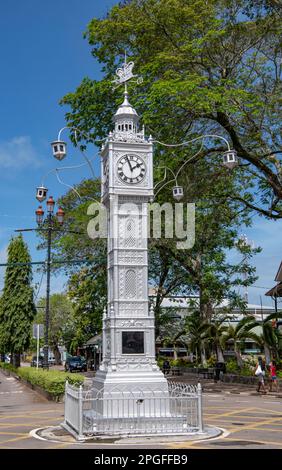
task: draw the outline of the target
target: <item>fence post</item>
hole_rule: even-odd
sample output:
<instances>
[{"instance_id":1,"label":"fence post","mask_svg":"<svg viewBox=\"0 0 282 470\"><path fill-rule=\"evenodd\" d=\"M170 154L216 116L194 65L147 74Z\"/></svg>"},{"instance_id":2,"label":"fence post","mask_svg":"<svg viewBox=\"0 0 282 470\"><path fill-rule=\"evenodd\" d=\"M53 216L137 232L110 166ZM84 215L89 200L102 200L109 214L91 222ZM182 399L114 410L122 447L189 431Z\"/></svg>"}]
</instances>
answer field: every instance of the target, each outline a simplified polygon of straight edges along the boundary
<instances>
[{"instance_id":1,"label":"fence post","mask_svg":"<svg viewBox=\"0 0 282 470\"><path fill-rule=\"evenodd\" d=\"M64 405L64 423L66 423L67 419L67 411L68 407L67 409L68 401L68 380L66 380L65 384L65 388Z\"/></svg>"},{"instance_id":2,"label":"fence post","mask_svg":"<svg viewBox=\"0 0 282 470\"><path fill-rule=\"evenodd\" d=\"M197 398L198 416L198 420L199 432L203 433L203 422L202 403L202 389L200 381L197 386Z\"/></svg>"},{"instance_id":3,"label":"fence post","mask_svg":"<svg viewBox=\"0 0 282 470\"><path fill-rule=\"evenodd\" d=\"M78 394L78 421L79 419L78 426L78 434L80 439L83 439L83 398L82 387L80 384Z\"/></svg>"}]
</instances>

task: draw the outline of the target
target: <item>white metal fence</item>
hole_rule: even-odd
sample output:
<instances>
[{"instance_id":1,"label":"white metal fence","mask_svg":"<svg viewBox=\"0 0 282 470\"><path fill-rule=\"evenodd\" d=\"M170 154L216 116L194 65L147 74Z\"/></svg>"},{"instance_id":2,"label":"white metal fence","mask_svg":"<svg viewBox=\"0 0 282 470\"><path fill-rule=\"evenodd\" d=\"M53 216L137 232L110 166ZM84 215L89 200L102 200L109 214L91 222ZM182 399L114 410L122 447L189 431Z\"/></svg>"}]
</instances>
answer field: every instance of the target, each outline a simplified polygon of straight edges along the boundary
<instances>
[{"instance_id":1,"label":"white metal fence","mask_svg":"<svg viewBox=\"0 0 282 470\"><path fill-rule=\"evenodd\" d=\"M117 386L108 391L91 388L84 391L81 385L78 389L67 382L65 393L65 418L63 426L75 435L77 439L84 439L88 436L95 435L103 435L174 434L199 433L203 432L202 403L202 396L201 385L194 386L172 382L168 382L168 392L136 389L130 392Z\"/></svg>"}]
</instances>

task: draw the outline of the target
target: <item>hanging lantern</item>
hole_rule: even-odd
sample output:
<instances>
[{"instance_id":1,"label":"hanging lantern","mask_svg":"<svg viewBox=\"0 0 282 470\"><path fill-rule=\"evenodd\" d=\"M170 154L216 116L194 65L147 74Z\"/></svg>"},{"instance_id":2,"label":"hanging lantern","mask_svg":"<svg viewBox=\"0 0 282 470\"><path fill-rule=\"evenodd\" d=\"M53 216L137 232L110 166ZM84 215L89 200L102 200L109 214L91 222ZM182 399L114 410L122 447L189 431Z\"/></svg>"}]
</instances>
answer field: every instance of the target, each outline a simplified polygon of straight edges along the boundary
<instances>
[{"instance_id":1,"label":"hanging lantern","mask_svg":"<svg viewBox=\"0 0 282 470\"><path fill-rule=\"evenodd\" d=\"M37 188L36 193L36 198L39 202L43 202L46 198L48 190L48 189L43 186L41 186Z\"/></svg>"},{"instance_id":2,"label":"hanging lantern","mask_svg":"<svg viewBox=\"0 0 282 470\"><path fill-rule=\"evenodd\" d=\"M54 210L55 202L52 196L51 195L47 201L47 208L48 212L52 214Z\"/></svg>"},{"instance_id":3,"label":"hanging lantern","mask_svg":"<svg viewBox=\"0 0 282 470\"><path fill-rule=\"evenodd\" d=\"M60 140L58 141L53 141L51 144L53 151L53 156L60 161L64 159L66 155L66 144L64 141L60 141Z\"/></svg>"},{"instance_id":4,"label":"hanging lantern","mask_svg":"<svg viewBox=\"0 0 282 470\"><path fill-rule=\"evenodd\" d=\"M44 212L42 208L42 206L39 206L37 210L35 211L37 224L40 226L41 224L42 226L43 220Z\"/></svg>"},{"instance_id":5,"label":"hanging lantern","mask_svg":"<svg viewBox=\"0 0 282 470\"><path fill-rule=\"evenodd\" d=\"M235 150L227 150L223 155L223 165L230 169L232 169L239 165L237 153Z\"/></svg>"},{"instance_id":6,"label":"hanging lantern","mask_svg":"<svg viewBox=\"0 0 282 470\"><path fill-rule=\"evenodd\" d=\"M61 207L60 206L56 214L58 222L61 226L62 224L63 226L64 220L65 213Z\"/></svg>"},{"instance_id":7,"label":"hanging lantern","mask_svg":"<svg viewBox=\"0 0 282 470\"><path fill-rule=\"evenodd\" d=\"M173 195L174 199L176 199L178 201L182 199L184 194L183 189L183 187L181 186L176 186L174 187L173 188Z\"/></svg>"}]
</instances>

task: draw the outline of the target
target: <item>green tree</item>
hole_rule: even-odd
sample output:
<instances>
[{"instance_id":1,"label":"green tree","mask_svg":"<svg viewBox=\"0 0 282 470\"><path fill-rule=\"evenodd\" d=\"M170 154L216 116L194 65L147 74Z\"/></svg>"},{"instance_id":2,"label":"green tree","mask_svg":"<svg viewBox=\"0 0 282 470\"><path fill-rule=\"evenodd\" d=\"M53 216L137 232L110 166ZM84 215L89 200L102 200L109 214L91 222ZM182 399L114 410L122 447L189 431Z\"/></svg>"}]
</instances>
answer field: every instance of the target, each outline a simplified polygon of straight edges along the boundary
<instances>
[{"instance_id":1,"label":"green tree","mask_svg":"<svg viewBox=\"0 0 282 470\"><path fill-rule=\"evenodd\" d=\"M60 364L61 360L61 357L59 349L59 345L63 344L69 340L69 335L73 333L73 325L74 321L73 316L73 304L65 294L57 294L59 293L50 295L50 314L49 337L49 345L55 357L56 364ZM45 314L44 309L46 302L46 298L41 298L38 303L39 308L35 320L36 323L44 323Z\"/></svg>"},{"instance_id":2,"label":"green tree","mask_svg":"<svg viewBox=\"0 0 282 470\"><path fill-rule=\"evenodd\" d=\"M223 348L225 348L227 343L232 340L234 346L234 350L236 355L237 365L242 368L243 362L240 352L241 348L244 347L244 341L248 340L252 340L258 344L260 343L260 339L258 335L248 329L248 326L254 322L254 317L250 316L243 318L234 326L229 324L228 328L223 336L222 340Z\"/></svg>"},{"instance_id":3,"label":"green tree","mask_svg":"<svg viewBox=\"0 0 282 470\"><path fill-rule=\"evenodd\" d=\"M254 329L260 334L260 338L257 343L264 349L265 359L268 365L273 355L277 357L281 354L281 332L273 326L273 320L278 318L282 318L282 313L272 313L262 320L258 320L254 317L253 320L247 327L250 330Z\"/></svg>"},{"instance_id":4,"label":"green tree","mask_svg":"<svg viewBox=\"0 0 282 470\"><path fill-rule=\"evenodd\" d=\"M202 134L219 134L230 140L242 163L236 175L244 182L244 191L229 192L229 188L222 188L220 197L228 200L232 199L274 220L282 217L281 140L280 128L281 118L281 95L282 53L281 38L282 24L278 1L221 0L133 0L121 2L113 7L104 19L94 18L90 23L86 33L94 58L103 64L104 78L98 82L85 78L74 93L70 93L63 98L62 103L70 106L71 110L66 115L69 124L89 133L92 139L105 137L110 129L113 112L120 100L117 92L112 90L112 80L116 67L123 59L124 49L136 65L136 71L145 79L138 92L131 93L133 103L139 111L147 128L157 140L178 143ZM195 161L205 157L208 161L214 150L219 154L226 149L220 140L213 139L199 151ZM178 167L187 157L195 152L195 144L175 152L174 163ZM169 161L168 154L157 147L156 160L158 165ZM208 179L203 179L203 184L208 184Z\"/></svg>"},{"instance_id":5,"label":"green tree","mask_svg":"<svg viewBox=\"0 0 282 470\"><path fill-rule=\"evenodd\" d=\"M36 314L36 310L33 299L32 276L31 260L28 248L21 235L11 239L8 249L8 265L6 269L3 293L0 304L0 351L9 352L12 354L13 363L16 367L20 367L20 354L29 346L31 335L31 324Z\"/></svg>"},{"instance_id":6,"label":"green tree","mask_svg":"<svg viewBox=\"0 0 282 470\"><path fill-rule=\"evenodd\" d=\"M188 341L189 347L196 357L196 362L200 361L204 365L206 365L206 350L208 346L209 338L208 330L210 325L205 321L202 318L199 311L194 311L191 315L187 316L185 320L185 327L186 333L188 337Z\"/></svg>"},{"instance_id":7,"label":"green tree","mask_svg":"<svg viewBox=\"0 0 282 470\"><path fill-rule=\"evenodd\" d=\"M220 316L217 318L213 318L207 329L209 335L213 350L215 351L218 363L219 362L224 362L224 358L223 353L224 343L223 339L226 332L228 328L226 324L227 317L225 316Z\"/></svg>"}]
</instances>

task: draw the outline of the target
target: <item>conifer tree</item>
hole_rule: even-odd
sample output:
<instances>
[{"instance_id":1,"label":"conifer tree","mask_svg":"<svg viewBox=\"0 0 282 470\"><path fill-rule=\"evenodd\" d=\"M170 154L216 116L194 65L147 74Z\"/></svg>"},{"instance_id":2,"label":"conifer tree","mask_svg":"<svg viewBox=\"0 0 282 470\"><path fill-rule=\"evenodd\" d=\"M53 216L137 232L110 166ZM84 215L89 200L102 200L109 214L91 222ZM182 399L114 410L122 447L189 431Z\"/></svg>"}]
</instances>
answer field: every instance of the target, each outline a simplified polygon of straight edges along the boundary
<instances>
[{"instance_id":1,"label":"conifer tree","mask_svg":"<svg viewBox=\"0 0 282 470\"><path fill-rule=\"evenodd\" d=\"M32 277L31 259L28 248L21 235L11 239L8 249L8 264L5 275L5 279L3 293L0 304L0 350L5 353L10 352L12 355L13 365L17 367L20 366L20 355L29 345L31 333L31 324L36 313L36 309L33 298Z\"/></svg>"}]
</instances>

